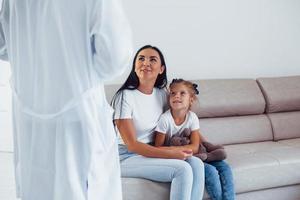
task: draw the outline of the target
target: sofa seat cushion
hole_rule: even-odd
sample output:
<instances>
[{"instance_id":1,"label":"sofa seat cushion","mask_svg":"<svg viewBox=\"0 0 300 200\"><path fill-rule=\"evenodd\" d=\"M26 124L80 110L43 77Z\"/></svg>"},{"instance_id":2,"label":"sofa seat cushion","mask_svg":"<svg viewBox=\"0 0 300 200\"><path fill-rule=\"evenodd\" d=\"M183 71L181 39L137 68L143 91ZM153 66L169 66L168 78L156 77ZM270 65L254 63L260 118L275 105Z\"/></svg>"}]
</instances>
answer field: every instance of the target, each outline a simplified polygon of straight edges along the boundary
<instances>
[{"instance_id":1,"label":"sofa seat cushion","mask_svg":"<svg viewBox=\"0 0 300 200\"><path fill-rule=\"evenodd\" d=\"M228 163L232 166L234 177L236 192L239 193L278 187L289 185L298 184L300 183L300 139L293 139L277 142L271 142L273 141L265 142L231 145L225 147L228 154Z\"/></svg>"},{"instance_id":2,"label":"sofa seat cushion","mask_svg":"<svg viewBox=\"0 0 300 200\"><path fill-rule=\"evenodd\" d=\"M140 178L128 178L122 177L122 182L123 200L144 200L146 199L165 200L169 199L170 189L170 183L162 183Z\"/></svg>"},{"instance_id":3,"label":"sofa seat cushion","mask_svg":"<svg viewBox=\"0 0 300 200\"><path fill-rule=\"evenodd\" d=\"M288 146L295 148L299 148L300 150L300 138L297 138L295 139L281 140L277 142L283 145Z\"/></svg>"},{"instance_id":4,"label":"sofa seat cushion","mask_svg":"<svg viewBox=\"0 0 300 200\"><path fill-rule=\"evenodd\" d=\"M273 188L291 185L295 185L300 184L300 138L298 139L282 140L278 142L265 142L242 144L230 145L224 146L228 154L228 159L226 160L231 166L233 170L235 184L235 188L237 193L249 192ZM124 200L129 200L133 199L138 200L148 199L165 200L169 198L170 183L161 183L139 178L122 178L122 183ZM205 191L204 198L205 199L209 198Z\"/></svg>"}]
</instances>

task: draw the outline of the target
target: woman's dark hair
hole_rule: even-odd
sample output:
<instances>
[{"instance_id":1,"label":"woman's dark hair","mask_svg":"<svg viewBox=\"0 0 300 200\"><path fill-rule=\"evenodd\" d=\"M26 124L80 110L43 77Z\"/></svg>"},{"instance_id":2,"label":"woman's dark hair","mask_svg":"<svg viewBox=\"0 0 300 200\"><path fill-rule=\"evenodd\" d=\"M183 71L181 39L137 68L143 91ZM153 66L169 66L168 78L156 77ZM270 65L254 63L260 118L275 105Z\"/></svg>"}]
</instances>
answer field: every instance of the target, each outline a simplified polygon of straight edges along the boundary
<instances>
[{"instance_id":1,"label":"woman's dark hair","mask_svg":"<svg viewBox=\"0 0 300 200\"><path fill-rule=\"evenodd\" d=\"M162 53L157 47L149 45L144 45L146 46L141 47L136 53L133 60L132 69L127 79L123 85L121 86L117 92L117 93L125 89L133 90L138 88L139 84L139 80L135 72L135 63L138 55L142 50L147 49L152 49L156 51L159 55L161 61L161 65L165 68L162 74L159 74L156 80L154 87L156 87L160 89L165 88L167 84L167 79L166 66L164 57Z\"/></svg>"},{"instance_id":2,"label":"woman's dark hair","mask_svg":"<svg viewBox=\"0 0 300 200\"><path fill-rule=\"evenodd\" d=\"M161 89L166 87L167 85L167 72L166 65L164 57L162 53L157 47L150 45L146 45L142 47L141 47L136 53L133 60L132 67L131 71L127 79L123 85L118 89L116 93L113 97L111 103L111 104L115 109L115 100L118 95L124 90L126 89L131 90L137 89L140 83L139 84L139 80L135 72L135 63L138 55L142 50L147 49L152 49L156 51L159 55L159 57L161 61L161 65L164 66L164 70L162 74L158 74L154 87Z\"/></svg>"}]
</instances>

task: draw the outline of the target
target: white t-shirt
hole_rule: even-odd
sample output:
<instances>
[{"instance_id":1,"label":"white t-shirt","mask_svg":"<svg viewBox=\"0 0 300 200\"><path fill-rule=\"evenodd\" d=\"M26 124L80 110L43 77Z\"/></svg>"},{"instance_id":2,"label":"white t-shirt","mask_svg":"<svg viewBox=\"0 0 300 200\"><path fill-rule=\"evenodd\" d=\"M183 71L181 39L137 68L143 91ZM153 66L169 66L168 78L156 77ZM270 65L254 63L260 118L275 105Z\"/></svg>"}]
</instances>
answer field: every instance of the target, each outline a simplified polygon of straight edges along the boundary
<instances>
[{"instance_id":1,"label":"white t-shirt","mask_svg":"<svg viewBox=\"0 0 300 200\"><path fill-rule=\"evenodd\" d=\"M190 111L187 114L185 120L182 124L178 125L176 125L170 110L167 110L166 112L162 114L160 118L157 126L155 130L163 134L166 134L165 144L169 144L170 141L169 141L172 136L176 134L179 135L183 130L187 128L191 131L199 130L200 126L199 125L199 120L197 116L194 112Z\"/></svg>"},{"instance_id":2,"label":"white t-shirt","mask_svg":"<svg viewBox=\"0 0 300 200\"><path fill-rule=\"evenodd\" d=\"M115 112L114 115L114 119L132 119L135 128L137 140L140 142L147 143L154 141L154 132L158 122L160 115L162 114L167 103L167 94L166 90L162 89L154 88L152 94L145 94L136 89L134 90L124 90L116 97L114 105ZM124 144L117 127L115 127L118 134L119 140L119 144Z\"/></svg>"}]
</instances>

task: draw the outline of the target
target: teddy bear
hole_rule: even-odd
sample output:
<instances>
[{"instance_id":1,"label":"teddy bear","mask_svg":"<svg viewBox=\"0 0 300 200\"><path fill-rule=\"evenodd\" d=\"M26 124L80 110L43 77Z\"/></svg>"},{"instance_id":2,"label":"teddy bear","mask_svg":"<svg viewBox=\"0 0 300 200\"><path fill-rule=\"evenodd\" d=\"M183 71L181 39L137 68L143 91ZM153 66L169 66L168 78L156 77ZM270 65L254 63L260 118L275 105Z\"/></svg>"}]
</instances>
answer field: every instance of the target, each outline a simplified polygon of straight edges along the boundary
<instances>
[{"instance_id":1,"label":"teddy bear","mask_svg":"<svg viewBox=\"0 0 300 200\"><path fill-rule=\"evenodd\" d=\"M194 156L198 157L203 161L207 162L218 161L226 159L227 155L223 146L221 145L216 145L206 141L204 141L200 143L198 153L194 154ZM170 146L181 146L190 144L190 137L191 133L190 129L186 128L181 133L173 135L170 139Z\"/></svg>"}]
</instances>

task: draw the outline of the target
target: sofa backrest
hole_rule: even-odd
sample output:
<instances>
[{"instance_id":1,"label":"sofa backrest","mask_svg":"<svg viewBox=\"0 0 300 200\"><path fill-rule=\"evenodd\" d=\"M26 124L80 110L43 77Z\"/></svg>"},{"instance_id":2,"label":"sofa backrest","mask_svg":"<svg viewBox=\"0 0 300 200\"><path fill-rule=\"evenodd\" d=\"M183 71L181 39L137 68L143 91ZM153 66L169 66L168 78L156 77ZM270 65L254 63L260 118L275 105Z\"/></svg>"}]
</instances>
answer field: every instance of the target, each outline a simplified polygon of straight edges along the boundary
<instances>
[{"instance_id":1,"label":"sofa backrest","mask_svg":"<svg viewBox=\"0 0 300 200\"><path fill-rule=\"evenodd\" d=\"M269 120L266 115L250 115L246 116L229 117L211 118L202 118L199 120L200 124L200 131L202 135L204 135L207 140L214 143L223 144L234 144L256 142L269 141L273 140L272 131L271 125Z\"/></svg>"},{"instance_id":2,"label":"sofa backrest","mask_svg":"<svg viewBox=\"0 0 300 200\"><path fill-rule=\"evenodd\" d=\"M257 81L263 93L266 100L266 113L267 113L272 125L274 137L274 140L288 139L295 138L300 138L300 76L292 76L290 77L264 78L258 78Z\"/></svg>"},{"instance_id":3,"label":"sofa backrest","mask_svg":"<svg viewBox=\"0 0 300 200\"><path fill-rule=\"evenodd\" d=\"M218 79L216 80L204 80L192 81L198 84L200 93L198 96L198 100L194 105L192 109L197 115L199 117L201 133L210 141L215 143L228 144L255 142L273 140L272 130L269 119L263 114L265 110L265 101L262 93L256 81L252 79Z\"/></svg>"},{"instance_id":4,"label":"sofa backrest","mask_svg":"<svg viewBox=\"0 0 300 200\"><path fill-rule=\"evenodd\" d=\"M300 138L300 76L294 76L292 77L266 78L258 78L257 81L250 79L234 79L200 80L192 81L199 85L199 90L198 101L196 101L192 108L199 118L201 130L202 134L210 141L215 143L228 144L255 142L273 140L277 140L295 138ZM107 98L110 104L110 101L120 85L107 85L105 88Z\"/></svg>"},{"instance_id":5,"label":"sofa backrest","mask_svg":"<svg viewBox=\"0 0 300 200\"><path fill-rule=\"evenodd\" d=\"M198 101L195 102L192 109L200 119L200 131L209 141L222 144L230 144L252 142L272 140L273 138L271 126L268 118L263 114L265 110L265 100L255 80L249 79L230 79L224 80L219 79L215 80L197 80L193 82L198 84L200 93L198 96ZM105 85L106 97L109 103L116 92L120 87L120 85Z\"/></svg>"},{"instance_id":6,"label":"sofa backrest","mask_svg":"<svg viewBox=\"0 0 300 200\"><path fill-rule=\"evenodd\" d=\"M255 80L249 79L218 79L214 80L206 80L192 81L198 85L199 89L198 101L193 105L193 110L199 118L223 117L234 116L240 116L247 115L260 114L264 113L265 107L265 101L263 96Z\"/></svg>"},{"instance_id":7,"label":"sofa backrest","mask_svg":"<svg viewBox=\"0 0 300 200\"><path fill-rule=\"evenodd\" d=\"M258 78L257 81L262 91L266 101L266 112L268 113L272 113L292 111L300 111L300 76L292 76L291 77L287 77L265 78Z\"/></svg>"}]
</instances>

